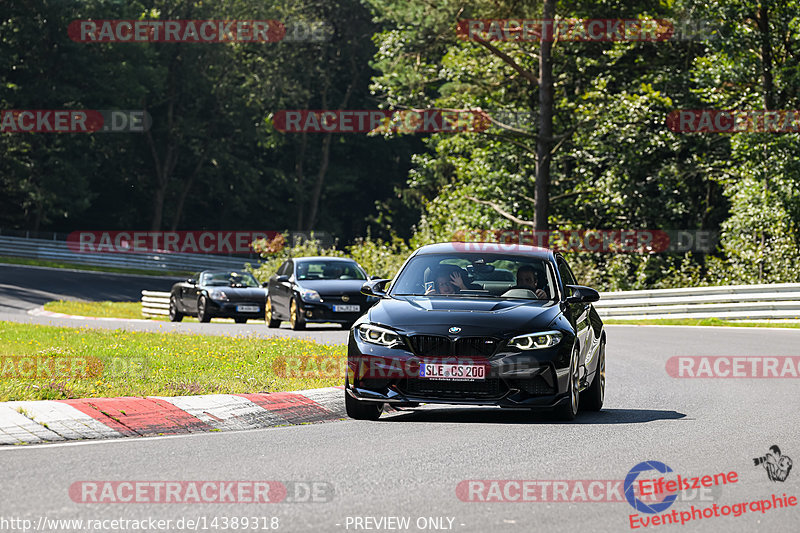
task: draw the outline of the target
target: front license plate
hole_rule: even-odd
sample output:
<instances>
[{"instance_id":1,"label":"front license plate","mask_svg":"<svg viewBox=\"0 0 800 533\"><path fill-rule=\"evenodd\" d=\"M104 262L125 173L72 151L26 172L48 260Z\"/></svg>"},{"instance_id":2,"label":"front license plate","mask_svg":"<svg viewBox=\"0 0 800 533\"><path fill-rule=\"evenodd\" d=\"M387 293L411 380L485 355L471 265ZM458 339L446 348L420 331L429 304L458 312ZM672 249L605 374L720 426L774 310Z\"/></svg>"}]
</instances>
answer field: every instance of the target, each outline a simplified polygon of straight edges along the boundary
<instances>
[{"instance_id":1,"label":"front license plate","mask_svg":"<svg viewBox=\"0 0 800 533\"><path fill-rule=\"evenodd\" d=\"M419 377L422 378L442 380L486 380L487 366L483 365L442 364L421 363Z\"/></svg>"},{"instance_id":2,"label":"front license plate","mask_svg":"<svg viewBox=\"0 0 800 533\"><path fill-rule=\"evenodd\" d=\"M360 312L360 305L333 305L333 312Z\"/></svg>"},{"instance_id":3,"label":"front license plate","mask_svg":"<svg viewBox=\"0 0 800 533\"><path fill-rule=\"evenodd\" d=\"M237 312L250 312L254 313L260 311L260 307L255 305L239 305L235 308Z\"/></svg>"}]
</instances>

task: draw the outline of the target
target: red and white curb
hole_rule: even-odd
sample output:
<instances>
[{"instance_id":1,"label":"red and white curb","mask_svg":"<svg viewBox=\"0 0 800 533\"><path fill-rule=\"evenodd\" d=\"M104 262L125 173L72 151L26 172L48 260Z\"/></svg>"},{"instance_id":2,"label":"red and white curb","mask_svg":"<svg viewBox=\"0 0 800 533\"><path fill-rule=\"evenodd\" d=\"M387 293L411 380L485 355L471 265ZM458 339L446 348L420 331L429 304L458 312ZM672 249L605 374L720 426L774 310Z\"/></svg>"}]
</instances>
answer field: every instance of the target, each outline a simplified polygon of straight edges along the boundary
<instances>
[{"instance_id":1,"label":"red and white curb","mask_svg":"<svg viewBox=\"0 0 800 533\"><path fill-rule=\"evenodd\" d=\"M234 431L337 420L346 417L341 386L293 392L206 395L170 397L125 397L64 400L14 401L0 403L0 444L27 444L72 440L184 434L214 431Z\"/></svg>"}]
</instances>

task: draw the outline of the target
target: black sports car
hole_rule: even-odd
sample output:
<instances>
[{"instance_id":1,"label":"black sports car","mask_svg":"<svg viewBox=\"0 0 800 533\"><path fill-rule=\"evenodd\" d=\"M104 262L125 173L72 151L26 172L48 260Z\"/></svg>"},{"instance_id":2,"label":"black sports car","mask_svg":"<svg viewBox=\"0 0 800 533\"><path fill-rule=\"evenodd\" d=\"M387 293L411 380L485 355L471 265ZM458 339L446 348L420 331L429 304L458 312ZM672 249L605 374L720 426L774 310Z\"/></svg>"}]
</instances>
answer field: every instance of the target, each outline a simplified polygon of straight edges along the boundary
<instances>
[{"instance_id":1,"label":"black sports car","mask_svg":"<svg viewBox=\"0 0 800 533\"><path fill-rule=\"evenodd\" d=\"M238 323L244 323L249 319L263 319L267 292L250 273L230 270L210 270L199 273L194 277L174 285L171 290L169 309L170 321L179 322L187 315L197 316L200 322L209 322L213 317L232 318Z\"/></svg>"},{"instance_id":2,"label":"black sports car","mask_svg":"<svg viewBox=\"0 0 800 533\"><path fill-rule=\"evenodd\" d=\"M322 323L331 322L340 324L347 329L372 305L378 301L379 297L362 294L361 289L368 277L364 270L352 259L333 257L301 257L287 260L271 278L268 283L269 295L266 308L266 320L269 328L278 328L283 320L289 320L293 329L298 330L303 329L308 322Z\"/></svg>"},{"instance_id":3,"label":"black sports car","mask_svg":"<svg viewBox=\"0 0 800 533\"><path fill-rule=\"evenodd\" d=\"M425 246L413 252L387 290L390 280L375 280L364 284L363 293L380 297L381 301L356 323L349 336L345 400L348 416L358 419L378 419L386 402L399 407L415 407L422 403L478 405L555 410L562 419L572 420L580 408L600 411L604 399L605 377L605 334L603 324L591 303L600 299L596 290L578 285L563 256L543 248L475 243L450 243Z\"/></svg>"}]
</instances>

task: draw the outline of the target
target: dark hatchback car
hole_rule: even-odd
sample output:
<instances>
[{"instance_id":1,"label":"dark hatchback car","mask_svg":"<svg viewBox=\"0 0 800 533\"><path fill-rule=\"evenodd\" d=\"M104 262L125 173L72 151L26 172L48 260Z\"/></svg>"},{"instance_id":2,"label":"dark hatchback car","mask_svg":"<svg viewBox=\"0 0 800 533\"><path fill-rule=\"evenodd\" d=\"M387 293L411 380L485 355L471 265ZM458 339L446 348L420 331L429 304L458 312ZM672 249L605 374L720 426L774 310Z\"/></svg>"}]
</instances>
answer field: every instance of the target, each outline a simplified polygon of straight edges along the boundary
<instances>
[{"instance_id":1,"label":"dark hatchback car","mask_svg":"<svg viewBox=\"0 0 800 533\"><path fill-rule=\"evenodd\" d=\"M238 323L244 323L249 319L263 319L267 293L251 273L229 270L211 270L201 272L194 277L174 285L171 290L169 309L170 321L179 322L186 316L197 316L200 322L208 322L213 318L232 318Z\"/></svg>"},{"instance_id":2,"label":"dark hatchback car","mask_svg":"<svg viewBox=\"0 0 800 533\"><path fill-rule=\"evenodd\" d=\"M337 323L348 329L371 306L378 301L379 297L366 295L361 292L362 285L369 279L366 273L353 259L333 257L301 257L287 260L269 280L266 319L268 327L275 328L280 327L282 321L288 320L294 330L304 329L307 323Z\"/></svg>"},{"instance_id":3,"label":"dark hatchback car","mask_svg":"<svg viewBox=\"0 0 800 533\"><path fill-rule=\"evenodd\" d=\"M385 403L400 407L415 407L422 403L485 405L555 411L561 419L572 420L580 408L600 411L605 395L605 335L603 323L591 303L599 299L598 292L578 284L562 255L542 248L475 243L449 243L425 246L413 252L387 290L390 280L373 280L364 285L363 291L382 300L356 323L349 336L345 400L348 416L358 419L378 419Z\"/></svg>"}]
</instances>

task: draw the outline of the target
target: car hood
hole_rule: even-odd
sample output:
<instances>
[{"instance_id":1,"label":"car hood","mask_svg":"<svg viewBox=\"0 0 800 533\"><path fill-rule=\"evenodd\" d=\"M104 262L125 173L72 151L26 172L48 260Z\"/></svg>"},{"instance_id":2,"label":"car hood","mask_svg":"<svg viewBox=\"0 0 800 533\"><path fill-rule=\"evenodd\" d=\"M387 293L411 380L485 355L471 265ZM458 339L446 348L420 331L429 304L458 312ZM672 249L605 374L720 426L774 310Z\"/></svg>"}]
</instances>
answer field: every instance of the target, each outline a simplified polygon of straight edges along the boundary
<instances>
[{"instance_id":1,"label":"car hood","mask_svg":"<svg viewBox=\"0 0 800 533\"><path fill-rule=\"evenodd\" d=\"M461 327L461 335L503 335L523 331L536 331L546 327L556 318L561 311L557 302L549 301L489 298L469 298L405 296L383 299L368 312L368 319L372 322L392 327L406 333L423 333L447 335L450 327Z\"/></svg>"},{"instance_id":2,"label":"car hood","mask_svg":"<svg viewBox=\"0 0 800 533\"><path fill-rule=\"evenodd\" d=\"M309 289L317 291L322 296L331 295L352 294L361 294L361 288L367 280L298 280L297 285L305 289Z\"/></svg>"}]
</instances>

